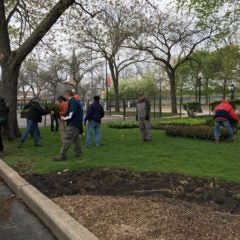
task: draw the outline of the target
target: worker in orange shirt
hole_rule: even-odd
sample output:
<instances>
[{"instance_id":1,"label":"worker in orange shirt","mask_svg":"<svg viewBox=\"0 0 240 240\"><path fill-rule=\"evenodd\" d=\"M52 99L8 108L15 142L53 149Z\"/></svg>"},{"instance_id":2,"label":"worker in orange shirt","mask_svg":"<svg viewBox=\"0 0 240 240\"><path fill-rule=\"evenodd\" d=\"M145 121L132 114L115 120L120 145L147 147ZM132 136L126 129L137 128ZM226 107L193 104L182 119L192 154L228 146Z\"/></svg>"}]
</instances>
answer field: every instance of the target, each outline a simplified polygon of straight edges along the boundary
<instances>
[{"instance_id":1,"label":"worker in orange shirt","mask_svg":"<svg viewBox=\"0 0 240 240\"><path fill-rule=\"evenodd\" d=\"M62 96L59 96L58 99L59 105L59 109L60 127L61 140L63 141L64 135L65 135L66 125L66 121L62 120L61 117L66 115L68 107L68 104L66 98Z\"/></svg>"}]
</instances>

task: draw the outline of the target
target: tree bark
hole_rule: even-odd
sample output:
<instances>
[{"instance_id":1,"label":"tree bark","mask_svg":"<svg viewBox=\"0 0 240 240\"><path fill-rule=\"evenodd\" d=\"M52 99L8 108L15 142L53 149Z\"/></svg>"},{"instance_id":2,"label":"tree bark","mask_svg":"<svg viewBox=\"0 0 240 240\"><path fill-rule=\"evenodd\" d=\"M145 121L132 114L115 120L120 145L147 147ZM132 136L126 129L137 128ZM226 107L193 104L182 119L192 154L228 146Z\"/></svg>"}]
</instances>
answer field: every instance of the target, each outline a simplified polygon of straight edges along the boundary
<instances>
[{"instance_id":1,"label":"tree bark","mask_svg":"<svg viewBox=\"0 0 240 240\"><path fill-rule=\"evenodd\" d=\"M176 89L176 77L175 70L173 69L169 70L171 69L166 68L166 69L168 76L170 84L170 89L171 105L171 112L175 114L177 113L177 106Z\"/></svg>"},{"instance_id":2,"label":"tree bark","mask_svg":"<svg viewBox=\"0 0 240 240\"><path fill-rule=\"evenodd\" d=\"M226 97L227 81L225 78L223 85L223 99L227 98Z\"/></svg>"},{"instance_id":3,"label":"tree bark","mask_svg":"<svg viewBox=\"0 0 240 240\"><path fill-rule=\"evenodd\" d=\"M120 112L120 108L119 91L119 75L117 71L118 70L114 68L114 64L112 63L110 59L107 61L109 62L109 66L111 73L114 89L115 101L115 112Z\"/></svg>"}]
</instances>

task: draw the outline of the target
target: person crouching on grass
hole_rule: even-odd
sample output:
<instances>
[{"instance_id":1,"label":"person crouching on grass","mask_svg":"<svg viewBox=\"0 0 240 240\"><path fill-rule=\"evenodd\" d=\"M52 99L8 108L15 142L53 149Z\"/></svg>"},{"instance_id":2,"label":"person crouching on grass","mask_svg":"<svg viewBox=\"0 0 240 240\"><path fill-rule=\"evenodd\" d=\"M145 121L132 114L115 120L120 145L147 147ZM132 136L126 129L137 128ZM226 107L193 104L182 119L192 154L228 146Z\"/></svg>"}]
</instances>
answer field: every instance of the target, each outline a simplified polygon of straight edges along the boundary
<instances>
[{"instance_id":1,"label":"person crouching on grass","mask_svg":"<svg viewBox=\"0 0 240 240\"><path fill-rule=\"evenodd\" d=\"M136 107L136 121L139 121L139 126L143 141L147 142L151 142L152 141L151 130L150 131L151 127L150 118L151 110L150 101L145 98L144 95L145 94L140 93L138 97L138 101Z\"/></svg>"},{"instance_id":2,"label":"person crouching on grass","mask_svg":"<svg viewBox=\"0 0 240 240\"><path fill-rule=\"evenodd\" d=\"M215 112L214 119L214 136L215 142L219 142L221 135L221 131L220 127L223 126L227 129L227 133L230 141L233 142L235 141L233 129L231 125L232 124L234 124L234 122L239 122L240 119L239 118L232 107L228 102L228 101L224 99L220 104L215 107L214 112Z\"/></svg>"},{"instance_id":3,"label":"person crouching on grass","mask_svg":"<svg viewBox=\"0 0 240 240\"><path fill-rule=\"evenodd\" d=\"M67 112L65 117L63 116L60 118L65 121L66 121L66 128L64 137L63 141L63 145L59 155L60 156L54 157L55 162L56 161L65 161L67 158L67 152L73 142L74 146L75 144L75 156L76 158L80 157L82 153L80 143L79 135L79 131L82 125L83 117L83 110L80 104L77 100L74 99L73 94L71 90L67 90L65 93L65 97L68 101L68 105Z\"/></svg>"}]
</instances>

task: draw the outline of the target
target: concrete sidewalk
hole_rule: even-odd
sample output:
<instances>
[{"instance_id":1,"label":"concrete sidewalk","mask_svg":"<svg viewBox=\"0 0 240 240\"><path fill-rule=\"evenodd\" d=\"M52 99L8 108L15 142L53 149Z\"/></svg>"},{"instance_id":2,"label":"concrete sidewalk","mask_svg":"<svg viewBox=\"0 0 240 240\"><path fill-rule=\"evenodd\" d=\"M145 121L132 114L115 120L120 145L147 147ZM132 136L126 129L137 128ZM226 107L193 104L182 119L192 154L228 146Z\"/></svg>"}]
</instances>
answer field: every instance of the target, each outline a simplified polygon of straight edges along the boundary
<instances>
[{"instance_id":1,"label":"concrete sidewalk","mask_svg":"<svg viewBox=\"0 0 240 240\"><path fill-rule=\"evenodd\" d=\"M5 240L54 240L56 239L39 219L19 200L16 200L15 196L12 192L0 179L0 239Z\"/></svg>"}]
</instances>

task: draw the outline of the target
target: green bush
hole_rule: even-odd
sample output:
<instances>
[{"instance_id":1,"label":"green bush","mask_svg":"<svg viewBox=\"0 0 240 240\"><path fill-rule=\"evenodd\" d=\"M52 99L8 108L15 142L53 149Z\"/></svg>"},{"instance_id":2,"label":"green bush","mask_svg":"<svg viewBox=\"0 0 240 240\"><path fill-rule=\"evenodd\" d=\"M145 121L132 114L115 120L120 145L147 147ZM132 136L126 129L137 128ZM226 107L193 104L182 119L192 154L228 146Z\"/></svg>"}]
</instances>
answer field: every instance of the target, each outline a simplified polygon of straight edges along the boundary
<instances>
[{"instance_id":1,"label":"green bush","mask_svg":"<svg viewBox=\"0 0 240 240\"><path fill-rule=\"evenodd\" d=\"M124 121L120 122L112 122L107 125L111 128L122 129L129 129L138 128L139 126L140 125L136 122L127 122Z\"/></svg>"},{"instance_id":2,"label":"green bush","mask_svg":"<svg viewBox=\"0 0 240 240\"><path fill-rule=\"evenodd\" d=\"M239 107L238 106L240 107L240 99L234 99L236 100L231 100L230 103L235 110Z\"/></svg>"},{"instance_id":3,"label":"green bush","mask_svg":"<svg viewBox=\"0 0 240 240\"><path fill-rule=\"evenodd\" d=\"M212 140L214 137L213 132L213 128L209 126L203 125L201 126L169 126L164 130L166 130L166 134L169 136L179 137L196 139L207 140ZM228 138L226 129L223 128L222 131L222 139L224 139Z\"/></svg>"},{"instance_id":4,"label":"green bush","mask_svg":"<svg viewBox=\"0 0 240 240\"><path fill-rule=\"evenodd\" d=\"M206 125L213 126L214 122L215 121L211 118L181 118L177 119L160 121L152 125L152 128L155 129L164 130L169 126L191 126Z\"/></svg>"},{"instance_id":5,"label":"green bush","mask_svg":"<svg viewBox=\"0 0 240 240\"><path fill-rule=\"evenodd\" d=\"M201 106L198 102L187 102L189 103L184 103L183 106L184 110L187 111L188 116L193 117L195 116Z\"/></svg>"}]
</instances>

